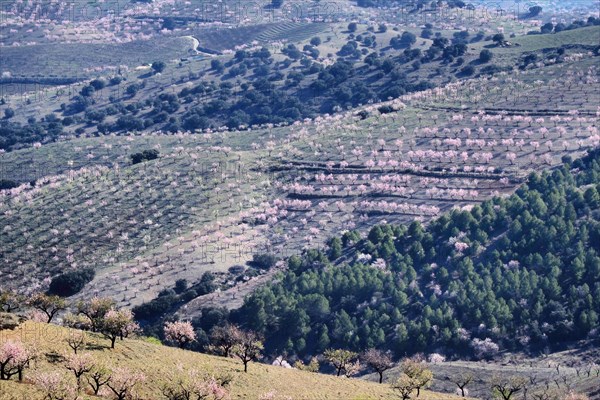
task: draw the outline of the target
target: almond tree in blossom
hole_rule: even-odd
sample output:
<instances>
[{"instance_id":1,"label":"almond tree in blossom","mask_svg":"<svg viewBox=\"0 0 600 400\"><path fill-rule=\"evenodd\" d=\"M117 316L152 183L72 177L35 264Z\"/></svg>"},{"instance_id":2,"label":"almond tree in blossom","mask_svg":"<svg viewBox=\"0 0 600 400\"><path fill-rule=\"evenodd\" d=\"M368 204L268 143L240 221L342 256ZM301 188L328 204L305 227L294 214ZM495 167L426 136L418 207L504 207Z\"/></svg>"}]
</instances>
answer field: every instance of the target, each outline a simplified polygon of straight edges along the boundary
<instances>
[{"instance_id":1,"label":"almond tree in blossom","mask_svg":"<svg viewBox=\"0 0 600 400\"><path fill-rule=\"evenodd\" d=\"M161 391L163 395L168 400L198 399L213 400L221 400L229 398L229 391L225 388L226 384L219 379L209 375L202 374L196 370L192 370L188 372L183 372L180 365L170 378L168 383L163 386Z\"/></svg>"},{"instance_id":2,"label":"almond tree in blossom","mask_svg":"<svg viewBox=\"0 0 600 400\"><path fill-rule=\"evenodd\" d=\"M108 387L114 394L116 400L125 400L133 398L137 398L137 387L145 381L146 377L143 373L135 372L125 368L116 368L111 375L110 379L106 384Z\"/></svg>"},{"instance_id":3,"label":"almond tree in blossom","mask_svg":"<svg viewBox=\"0 0 600 400\"><path fill-rule=\"evenodd\" d=\"M268 392L266 392L260 395L259 394L258 400L292 400L292 397L284 395L279 395L279 393L275 390L271 390Z\"/></svg>"},{"instance_id":4,"label":"almond tree in blossom","mask_svg":"<svg viewBox=\"0 0 600 400\"><path fill-rule=\"evenodd\" d=\"M180 348L184 348L187 344L192 342L196 340L196 334L191 323L187 321L177 321L175 322L167 322L164 327L164 331L165 337L169 342L176 343Z\"/></svg>"},{"instance_id":5,"label":"almond tree in blossom","mask_svg":"<svg viewBox=\"0 0 600 400\"><path fill-rule=\"evenodd\" d=\"M379 375L379 383L383 383L383 373L388 369L392 368L393 364L390 352L385 352L373 348L368 350L360 356L361 358L366 365L373 370Z\"/></svg>"},{"instance_id":6,"label":"almond tree in blossom","mask_svg":"<svg viewBox=\"0 0 600 400\"><path fill-rule=\"evenodd\" d=\"M516 158L517 157L515 153L511 152L510 152L506 154L507 161L508 159L512 165L514 162Z\"/></svg>"},{"instance_id":7,"label":"almond tree in blossom","mask_svg":"<svg viewBox=\"0 0 600 400\"><path fill-rule=\"evenodd\" d=\"M120 337L122 339L137 331L140 327L134 321L132 312L128 309L122 309L118 310L110 309L105 316L102 322L101 329L102 334L111 341L111 348L114 349L116 339Z\"/></svg>"},{"instance_id":8,"label":"almond tree in blossom","mask_svg":"<svg viewBox=\"0 0 600 400\"><path fill-rule=\"evenodd\" d=\"M33 380L37 387L41 389L45 395L44 399L55 400L76 400L79 398L76 387L71 378L57 372L50 372L46 373L40 373L35 376Z\"/></svg>"},{"instance_id":9,"label":"almond tree in blossom","mask_svg":"<svg viewBox=\"0 0 600 400\"><path fill-rule=\"evenodd\" d=\"M13 375L18 375L18 380L22 382L24 370L29 367L31 362L37 357L36 349L25 345L19 341L8 340L0 348L0 380L9 380Z\"/></svg>"},{"instance_id":10,"label":"almond tree in blossom","mask_svg":"<svg viewBox=\"0 0 600 400\"><path fill-rule=\"evenodd\" d=\"M244 372L247 372L248 363L255 360L260 357L262 349L264 348L262 340L256 332L250 331L241 331L238 341L233 348L233 354L239 358L244 363Z\"/></svg>"},{"instance_id":11,"label":"almond tree in blossom","mask_svg":"<svg viewBox=\"0 0 600 400\"><path fill-rule=\"evenodd\" d=\"M73 331L70 331L66 339L66 341L68 345L74 352L74 354L77 354L78 350L85 345L86 341L86 336L84 332L82 331L77 330Z\"/></svg>"},{"instance_id":12,"label":"almond tree in blossom","mask_svg":"<svg viewBox=\"0 0 600 400\"><path fill-rule=\"evenodd\" d=\"M57 313L65 309L66 307L66 301L62 298L58 296L52 295L47 295L42 293L38 293L31 298L28 303L33 308L42 312L46 315L48 324L50 323Z\"/></svg>"},{"instance_id":13,"label":"almond tree in blossom","mask_svg":"<svg viewBox=\"0 0 600 400\"><path fill-rule=\"evenodd\" d=\"M92 332L97 332L105 316L115 305L115 300L108 298L93 297L89 302L82 301L77 304L77 312L88 318Z\"/></svg>"},{"instance_id":14,"label":"almond tree in blossom","mask_svg":"<svg viewBox=\"0 0 600 400\"><path fill-rule=\"evenodd\" d=\"M66 362L65 366L67 370L73 372L77 382L77 390L80 391L81 389L81 379L83 375L93 370L94 362L93 357L89 354L73 354L68 356Z\"/></svg>"},{"instance_id":15,"label":"almond tree in blossom","mask_svg":"<svg viewBox=\"0 0 600 400\"><path fill-rule=\"evenodd\" d=\"M225 357L229 357L232 353L233 348L239 341L241 334L240 329L234 325L227 325L223 326L218 326L212 329L210 336L210 341L211 343L210 348L217 353Z\"/></svg>"}]
</instances>

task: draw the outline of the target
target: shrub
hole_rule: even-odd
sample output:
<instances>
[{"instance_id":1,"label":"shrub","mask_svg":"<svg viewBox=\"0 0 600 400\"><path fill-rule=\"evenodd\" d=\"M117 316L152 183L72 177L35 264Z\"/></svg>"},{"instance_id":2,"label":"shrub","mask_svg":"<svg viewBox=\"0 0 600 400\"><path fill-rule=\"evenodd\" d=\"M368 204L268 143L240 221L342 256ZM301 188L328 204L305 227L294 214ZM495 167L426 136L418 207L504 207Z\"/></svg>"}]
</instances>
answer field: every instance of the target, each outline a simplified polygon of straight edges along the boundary
<instances>
[{"instance_id":1,"label":"shrub","mask_svg":"<svg viewBox=\"0 0 600 400\"><path fill-rule=\"evenodd\" d=\"M132 160L132 164L137 164L142 162L145 161L153 160L158 158L160 154L158 150L152 149L154 150L145 150L142 152L133 154L130 156Z\"/></svg>"},{"instance_id":2,"label":"shrub","mask_svg":"<svg viewBox=\"0 0 600 400\"><path fill-rule=\"evenodd\" d=\"M378 111L382 114L386 114L391 113L395 111L392 106L386 105L378 107Z\"/></svg>"},{"instance_id":3,"label":"shrub","mask_svg":"<svg viewBox=\"0 0 600 400\"><path fill-rule=\"evenodd\" d=\"M166 64L162 61L156 61L152 63L151 67L156 73L160 73L163 72L166 67Z\"/></svg>"},{"instance_id":4,"label":"shrub","mask_svg":"<svg viewBox=\"0 0 600 400\"><path fill-rule=\"evenodd\" d=\"M112 77L109 82L110 82L110 85L116 85L120 84L123 80L120 76L114 76L116 77Z\"/></svg>"},{"instance_id":5,"label":"shrub","mask_svg":"<svg viewBox=\"0 0 600 400\"><path fill-rule=\"evenodd\" d=\"M140 321L145 320L151 320L164 314L170 309L179 301L178 297L174 294L169 294L157 297L151 301L140 305L133 308L136 320Z\"/></svg>"},{"instance_id":6,"label":"shrub","mask_svg":"<svg viewBox=\"0 0 600 400\"><path fill-rule=\"evenodd\" d=\"M20 185L16 182L11 180L0 180L0 190L10 189L18 187Z\"/></svg>"},{"instance_id":7,"label":"shrub","mask_svg":"<svg viewBox=\"0 0 600 400\"><path fill-rule=\"evenodd\" d=\"M216 59L212 59L214 60L211 60L211 69L219 73L221 73L223 72L225 67L221 61Z\"/></svg>"},{"instance_id":8,"label":"shrub","mask_svg":"<svg viewBox=\"0 0 600 400\"><path fill-rule=\"evenodd\" d=\"M480 52L479 61L483 63L486 63L492 60L493 56L493 53L489 50L485 49Z\"/></svg>"},{"instance_id":9,"label":"shrub","mask_svg":"<svg viewBox=\"0 0 600 400\"><path fill-rule=\"evenodd\" d=\"M95 92L95 90L93 86L89 85L90 86L85 86L80 92L82 96L87 97L91 97Z\"/></svg>"},{"instance_id":10,"label":"shrub","mask_svg":"<svg viewBox=\"0 0 600 400\"><path fill-rule=\"evenodd\" d=\"M129 85L126 90L126 93L130 96L132 97L136 95L139 89L141 88L140 85L134 83L134 84Z\"/></svg>"},{"instance_id":11,"label":"shrub","mask_svg":"<svg viewBox=\"0 0 600 400\"><path fill-rule=\"evenodd\" d=\"M191 289L198 295L203 295L208 294L214 292L217 288L215 281L214 283L215 278L214 274L207 270L202 276L199 282L194 285Z\"/></svg>"},{"instance_id":12,"label":"shrub","mask_svg":"<svg viewBox=\"0 0 600 400\"><path fill-rule=\"evenodd\" d=\"M5 118L8 119L12 118L15 114L14 110L11 108L6 108L4 111Z\"/></svg>"},{"instance_id":13,"label":"shrub","mask_svg":"<svg viewBox=\"0 0 600 400\"><path fill-rule=\"evenodd\" d=\"M48 291L49 294L57 295L63 297L71 296L82 290L85 285L95 278L95 271L91 268L86 268L81 270L64 273L53 278Z\"/></svg>"},{"instance_id":14,"label":"shrub","mask_svg":"<svg viewBox=\"0 0 600 400\"><path fill-rule=\"evenodd\" d=\"M502 33L498 33L493 36L492 39L495 43L499 45L503 43L505 39L505 37Z\"/></svg>"},{"instance_id":15,"label":"shrub","mask_svg":"<svg viewBox=\"0 0 600 400\"><path fill-rule=\"evenodd\" d=\"M159 338L154 337L151 336L147 337L143 337L142 340L148 343L154 344L157 345L162 345L162 343Z\"/></svg>"},{"instance_id":16,"label":"shrub","mask_svg":"<svg viewBox=\"0 0 600 400\"><path fill-rule=\"evenodd\" d=\"M19 318L14 314L10 313L0 312L0 331L8 329L12 330L19 326L20 322Z\"/></svg>"},{"instance_id":17,"label":"shrub","mask_svg":"<svg viewBox=\"0 0 600 400\"><path fill-rule=\"evenodd\" d=\"M229 267L228 272L234 275L238 275L246 271L246 267L242 265L235 265L231 267Z\"/></svg>"},{"instance_id":18,"label":"shrub","mask_svg":"<svg viewBox=\"0 0 600 400\"><path fill-rule=\"evenodd\" d=\"M182 292L186 291L188 287L188 283L186 279L178 279L175 284L175 289L174 289L177 294L181 294Z\"/></svg>"},{"instance_id":19,"label":"shrub","mask_svg":"<svg viewBox=\"0 0 600 400\"><path fill-rule=\"evenodd\" d=\"M106 82L102 79L95 79L90 82L91 87L92 86L97 91L102 89L106 86Z\"/></svg>"},{"instance_id":20,"label":"shrub","mask_svg":"<svg viewBox=\"0 0 600 400\"><path fill-rule=\"evenodd\" d=\"M319 371L320 366L317 357L312 357L309 363L310 364L304 364L303 360L298 360L294 365L294 367L301 370L315 373Z\"/></svg>"},{"instance_id":21,"label":"shrub","mask_svg":"<svg viewBox=\"0 0 600 400\"><path fill-rule=\"evenodd\" d=\"M469 65L461 69L460 73L465 76L470 76L474 74L475 73L475 69L473 66Z\"/></svg>"},{"instance_id":22,"label":"shrub","mask_svg":"<svg viewBox=\"0 0 600 400\"><path fill-rule=\"evenodd\" d=\"M277 260L274 254L265 253L263 254L254 254L252 260L248 263L253 267L259 269L269 269L274 266Z\"/></svg>"}]
</instances>

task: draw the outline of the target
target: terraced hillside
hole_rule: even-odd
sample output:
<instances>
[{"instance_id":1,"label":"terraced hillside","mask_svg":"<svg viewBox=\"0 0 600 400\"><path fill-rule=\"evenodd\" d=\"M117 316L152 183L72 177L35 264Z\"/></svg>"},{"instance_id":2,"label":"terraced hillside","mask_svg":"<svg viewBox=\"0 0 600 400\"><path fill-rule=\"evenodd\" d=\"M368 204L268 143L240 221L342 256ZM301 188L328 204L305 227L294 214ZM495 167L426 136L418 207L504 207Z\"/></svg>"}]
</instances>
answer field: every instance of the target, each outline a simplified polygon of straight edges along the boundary
<instances>
[{"instance_id":1,"label":"terraced hillside","mask_svg":"<svg viewBox=\"0 0 600 400\"><path fill-rule=\"evenodd\" d=\"M366 229L380 222L424 221L454 207L470 206L498 194L510 194L530 170L548 169L560 163L563 156L577 157L588 148L598 146L597 111L598 74L593 57L583 55L560 65L562 76L558 79L558 66L456 83L437 90L414 94L383 104L371 105L358 110L287 126L200 135L179 134L171 135L111 136L71 140L0 155L5 178L26 182L39 179L33 188L28 184L2 193L2 239L3 276L9 279L10 285L29 292L45 287L58 272L92 266L98 275L82 295L112 296L131 306L147 300L179 278L197 279L206 271L225 272L229 267L246 262L256 252L272 252L285 256L318 244L341 229ZM146 149L157 149L162 154L158 160L132 166L128 155ZM223 275L222 290L235 285L229 276Z\"/></svg>"}]
</instances>

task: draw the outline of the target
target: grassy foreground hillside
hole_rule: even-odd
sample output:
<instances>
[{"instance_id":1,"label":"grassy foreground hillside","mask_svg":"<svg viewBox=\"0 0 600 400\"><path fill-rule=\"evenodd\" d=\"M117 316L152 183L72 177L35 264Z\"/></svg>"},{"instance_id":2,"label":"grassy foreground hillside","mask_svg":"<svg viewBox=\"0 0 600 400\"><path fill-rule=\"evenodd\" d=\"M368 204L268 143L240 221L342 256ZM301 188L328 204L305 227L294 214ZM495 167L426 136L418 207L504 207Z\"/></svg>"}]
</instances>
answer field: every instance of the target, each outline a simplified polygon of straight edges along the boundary
<instances>
[{"instance_id":1,"label":"grassy foreground hillside","mask_svg":"<svg viewBox=\"0 0 600 400\"><path fill-rule=\"evenodd\" d=\"M274 390L281 396L289 396L293 399L391 399L399 397L388 386L357 379L350 379L255 363L250 365L247 373L243 373L243 365L235 360L187 351L134 339L126 339L118 342L116 348L111 350L108 341L92 333L88 333L86 346L78 353L89 353L98 361L113 367L125 368L146 375L146 380L140 390L142 399L161 399L161 386L168 382L171 371L181 368L185 371L194 369L216 375L228 374L233 378L230 389L232 399L258 399L261 395ZM43 398L42 391L30 382L36 373L51 371L68 372L64 366L63 356L72 352L65 341L72 330L54 325L26 322L13 331L0 331L0 345L9 340L20 339L23 343L36 346L40 351L40 356L24 374L25 384L14 381L0 381L0 400L21 399L35 400ZM455 396L425 392L419 397L424 400L451 399ZM91 395L85 398L96 398Z\"/></svg>"}]
</instances>

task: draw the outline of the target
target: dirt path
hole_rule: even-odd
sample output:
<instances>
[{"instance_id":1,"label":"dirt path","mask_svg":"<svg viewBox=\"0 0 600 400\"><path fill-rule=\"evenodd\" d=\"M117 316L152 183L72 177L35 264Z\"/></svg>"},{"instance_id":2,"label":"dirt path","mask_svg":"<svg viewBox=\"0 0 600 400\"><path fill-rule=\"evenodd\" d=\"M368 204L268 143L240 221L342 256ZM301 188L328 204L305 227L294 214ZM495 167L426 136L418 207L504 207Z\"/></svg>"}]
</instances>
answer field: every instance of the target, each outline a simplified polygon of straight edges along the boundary
<instances>
[{"instance_id":1,"label":"dirt path","mask_svg":"<svg viewBox=\"0 0 600 400\"><path fill-rule=\"evenodd\" d=\"M199 46L200 48L200 43L198 39L193 36L190 35L186 36L182 36L182 37L190 39L193 41L193 47L192 49L196 54L201 55L208 57L216 57L214 56L216 55L205 52L198 50Z\"/></svg>"}]
</instances>

